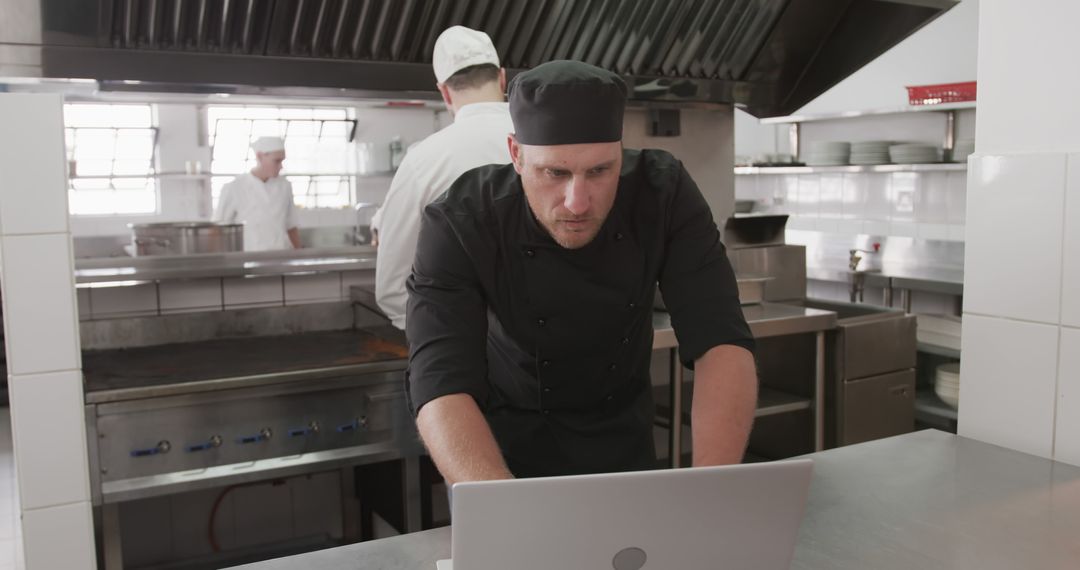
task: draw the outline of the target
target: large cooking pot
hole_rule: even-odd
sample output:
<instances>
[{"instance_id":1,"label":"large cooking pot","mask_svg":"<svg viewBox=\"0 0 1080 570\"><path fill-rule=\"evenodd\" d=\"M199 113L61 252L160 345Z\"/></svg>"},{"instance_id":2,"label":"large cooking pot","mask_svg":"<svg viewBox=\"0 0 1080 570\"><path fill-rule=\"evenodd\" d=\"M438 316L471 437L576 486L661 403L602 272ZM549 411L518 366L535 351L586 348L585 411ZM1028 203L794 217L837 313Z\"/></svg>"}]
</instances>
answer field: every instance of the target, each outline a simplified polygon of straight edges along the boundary
<instances>
[{"instance_id":1,"label":"large cooking pot","mask_svg":"<svg viewBox=\"0 0 1080 570\"><path fill-rule=\"evenodd\" d=\"M243 224L237 223L228 224L205 222L173 222L167 223L129 224L132 234L132 250L136 256L175 255L234 252L243 250Z\"/></svg>"}]
</instances>

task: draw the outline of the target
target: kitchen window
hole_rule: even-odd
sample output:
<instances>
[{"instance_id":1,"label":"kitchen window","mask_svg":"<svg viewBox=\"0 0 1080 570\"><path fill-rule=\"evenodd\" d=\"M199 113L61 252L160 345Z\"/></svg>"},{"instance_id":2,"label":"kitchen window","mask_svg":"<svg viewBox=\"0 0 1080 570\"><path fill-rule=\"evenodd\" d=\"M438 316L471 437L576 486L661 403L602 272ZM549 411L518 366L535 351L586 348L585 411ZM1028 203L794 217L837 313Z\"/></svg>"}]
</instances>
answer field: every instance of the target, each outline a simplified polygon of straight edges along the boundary
<instances>
[{"instance_id":1,"label":"kitchen window","mask_svg":"<svg viewBox=\"0 0 1080 570\"><path fill-rule=\"evenodd\" d=\"M152 106L144 104L89 104L73 103L64 105L65 138L69 172L69 207L71 215L153 214L160 210L154 170L157 131Z\"/></svg>"},{"instance_id":2,"label":"kitchen window","mask_svg":"<svg viewBox=\"0 0 1080 570\"><path fill-rule=\"evenodd\" d=\"M353 142L356 124L353 109L339 107L286 107L222 105L207 107L207 131L211 148L212 199L216 208L222 187L237 175L249 171L254 165L255 156L250 147L251 142L262 136L277 136L285 139L286 157L284 175L292 184L296 205L307 208L344 208L353 205L356 185L356 150Z\"/></svg>"}]
</instances>

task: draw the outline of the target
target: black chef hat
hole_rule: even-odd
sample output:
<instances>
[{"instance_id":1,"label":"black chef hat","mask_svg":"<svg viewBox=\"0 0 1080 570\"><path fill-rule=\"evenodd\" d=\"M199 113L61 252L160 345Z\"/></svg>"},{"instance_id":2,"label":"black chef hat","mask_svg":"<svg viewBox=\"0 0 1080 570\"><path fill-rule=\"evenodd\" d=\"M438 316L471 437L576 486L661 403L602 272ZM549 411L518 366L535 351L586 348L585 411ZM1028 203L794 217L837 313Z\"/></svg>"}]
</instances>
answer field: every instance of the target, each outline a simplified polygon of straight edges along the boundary
<instances>
[{"instance_id":1,"label":"black chef hat","mask_svg":"<svg viewBox=\"0 0 1080 570\"><path fill-rule=\"evenodd\" d=\"M558 60L545 63L518 75L510 82L508 89L509 107L518 143L530 145L554 145L621 141L622 137L623 115L627 91L626 83L617 75L601 68L577 61Z\"/></svg>"}]
</instances>

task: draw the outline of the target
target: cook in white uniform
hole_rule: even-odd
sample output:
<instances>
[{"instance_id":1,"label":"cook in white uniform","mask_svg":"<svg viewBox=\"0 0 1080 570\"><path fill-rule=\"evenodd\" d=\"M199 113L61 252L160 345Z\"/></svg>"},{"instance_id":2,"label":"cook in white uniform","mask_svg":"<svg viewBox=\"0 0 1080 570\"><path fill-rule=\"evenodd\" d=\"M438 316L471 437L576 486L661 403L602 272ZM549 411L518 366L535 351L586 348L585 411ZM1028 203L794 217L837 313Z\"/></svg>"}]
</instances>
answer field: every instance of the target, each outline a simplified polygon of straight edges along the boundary
<instances>
[{"instance_id":1,"label":"cook in white uniform","mask_svg":"<svg viewBox=\"0 0 1080 570\"><path fill-rule=\"evenodd\" d=\"M257 251L299 248L300 244L296 211L291 184L283 177L279 177L285 157L284 141L278 137L261 137L251 145L256 157L256 166L248 173L242 174L224 186L212 219L216 222L229 223L244 222L244 251Z\"/></svg>"},{"instance_id":2,"label":"cook in white uniform","mask_svg":"<svg viewBox=\"0 0 1080 570\"><path fill-rule=\"evenodd\" d=\"M513 127L505 97L506 79L493 43L487 34L460 26L455 26L443 31L434 45L433 66L438 88L454 121L452 125L411 146L398 169L386 198L372 225L378 232L378 246L375 299L396 327L404 329L407 296L405 282L410 274L415 253L423 208L439 196L464 172L490 163L506 164L511 162L506 139Z\"/></svg>"}]
</instances>

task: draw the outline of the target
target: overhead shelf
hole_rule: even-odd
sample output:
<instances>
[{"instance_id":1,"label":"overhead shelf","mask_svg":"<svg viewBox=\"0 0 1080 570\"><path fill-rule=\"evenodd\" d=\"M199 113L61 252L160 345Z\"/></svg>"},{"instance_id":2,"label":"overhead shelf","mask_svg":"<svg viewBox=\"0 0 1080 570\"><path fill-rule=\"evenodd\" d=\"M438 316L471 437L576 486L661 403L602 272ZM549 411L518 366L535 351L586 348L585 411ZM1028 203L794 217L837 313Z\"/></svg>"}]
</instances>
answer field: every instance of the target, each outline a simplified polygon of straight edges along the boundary
<instances>
[{"instance_id":1,"label":"overhead shelf","mask_svg":"<svg viewBox=\"0 0 1080 570\"><path fill-rule=\"evenodd\" d=\"M921 112L942 112L973 109L977 106L975 101L970 102L952 103L934 105L910 106L872 110L851 111L831 113L795 115L759 119L761 124L787 124L856 118L860 117Z\"/></svg>"},{"instance_id":2,"label":"overhead shelf","mask_svg":"<svg viewBox=\"0 0 1080 570\"><path fill-rule=\"evenodd\" d=\"M967 171L967 163L933 163L931 164L893 164L871 165L821 166L787 166L765 167L735 167L733 172L737 175L788 174L837 173L884 173L907 172Z\"/></svg>"}]
</instances>

